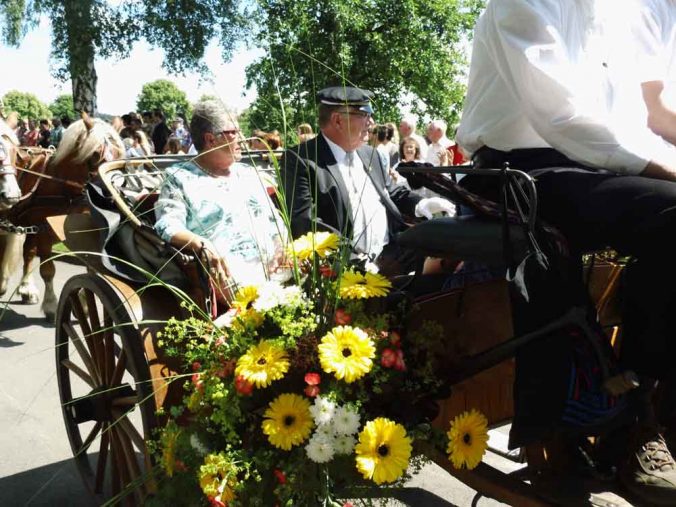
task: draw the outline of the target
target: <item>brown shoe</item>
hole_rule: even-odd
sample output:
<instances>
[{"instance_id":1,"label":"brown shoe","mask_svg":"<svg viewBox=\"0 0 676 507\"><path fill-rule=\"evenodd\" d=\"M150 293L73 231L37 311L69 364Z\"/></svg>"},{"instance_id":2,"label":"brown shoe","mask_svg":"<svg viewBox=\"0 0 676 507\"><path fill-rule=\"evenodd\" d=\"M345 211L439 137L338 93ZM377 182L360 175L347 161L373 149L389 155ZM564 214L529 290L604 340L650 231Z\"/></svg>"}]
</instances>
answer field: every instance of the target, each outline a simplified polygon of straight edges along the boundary
<instances>
[{"instance_id":1,"label":"brown shoe","mask_svg":"<svg viewBox=\"0 0 676 507\"><path fill-rule=\"evenodd\" d=\"M638 444L625 462L620 468L619 477L625 488L642 500L658 505L676 505L676 462L672 456L662 436L658 433L653 433L646 438L638 439Z\"/></svg>"}]
</instances>

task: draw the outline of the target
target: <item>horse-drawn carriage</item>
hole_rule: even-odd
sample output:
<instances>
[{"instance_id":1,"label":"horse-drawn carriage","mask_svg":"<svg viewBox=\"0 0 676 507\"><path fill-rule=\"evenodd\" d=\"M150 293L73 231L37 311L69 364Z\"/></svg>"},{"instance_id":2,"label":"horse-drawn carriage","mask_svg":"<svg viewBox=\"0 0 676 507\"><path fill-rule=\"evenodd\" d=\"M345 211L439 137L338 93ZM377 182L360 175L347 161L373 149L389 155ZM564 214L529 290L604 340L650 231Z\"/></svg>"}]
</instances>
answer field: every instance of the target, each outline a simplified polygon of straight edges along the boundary
<instances>
[{"instance_id":1,"label":"horse-drawn carriage","mask_svg":"<svg viewBox=\"0 0 676 507\"><path fill-rule=\"evenodd\" d=\"M153 229L153 203L165 168L182 158L159 158L106 162L98 170L99 184L87 187L93 215L71 215L49 220L54 230L88 266L88 273L71 278L62 290L56 317L56 367L64 419L77 467L88 487L98 500L139 504L156 492L153 458L147 444L172 407L182 399L184 379L191 375L161 350L157 340L169 318L186 315L186 302L192 301L208 312L208 275L197 257L177 251L158 238ZM438 413L431 424L441 427L466 409L480 409L491 427L508 422L514 415L513 387L515 355L519 349L558 330L576 326L594 357L603 386L617 396L632 385L622 377L613 377L605 350L594 330L589 328L583 311L576 308L532 333L513 337L507 281L501 278L458 286L418 298L409 324L412 328L431 318L442 326L448 344L442 352L448 365L444 380L450 394L438 402ZM484 172L500 176L531 205L502 221L477 217L437 219L413 227L399 238L402 244L420 249L431 255L447 255L500 266L506 246L515 257L526 255L533 243L537 203L534 188L527 174L505 168ZM538 488L535 478L557 458L571 458L569 451L557 452L549 443L537 442L520 453L529 466L512 477L482 462L474 471L455 469L439 449L429 445L422 453L481 494L515 506L566 505L551 488ZM615 340L619 323L612 303L616 293L619 267L603 263L590 270L589 285L603 324ZM462 200L452 179L438 174L429 181L433 189Z\"/></svg>"}]
</instances>

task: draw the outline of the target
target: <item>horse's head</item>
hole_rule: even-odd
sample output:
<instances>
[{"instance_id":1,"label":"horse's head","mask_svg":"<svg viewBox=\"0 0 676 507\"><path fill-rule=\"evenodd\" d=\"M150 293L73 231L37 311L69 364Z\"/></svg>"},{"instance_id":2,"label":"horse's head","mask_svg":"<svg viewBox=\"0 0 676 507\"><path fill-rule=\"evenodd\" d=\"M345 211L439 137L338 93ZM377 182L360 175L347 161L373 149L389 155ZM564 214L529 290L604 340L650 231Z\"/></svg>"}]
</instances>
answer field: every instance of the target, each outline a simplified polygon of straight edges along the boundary
<instances>
[{"instance_id":1,"label":"horse's head","mask_svg":"<svg viewBox=\"0 0 676 507\"><path fill-rule=\"evenodd\" d=\"M8 209L18 202L21 196L21 192L16 177L16 158L17 148L19 143L14 133L4 121L0 117L0 210Z\"/></svg>"},{"instance_id":2,"label":"horse's head","mask_svg":"<svg viewBox=\"0 0 676 507\"><path fill-rule=\"evenodd\" d=\"M49 164L51 173L60 177L84 184L92 174L96 173L99 165L104 162L122 158L125 154L125 148L118 134L110 124L98 119L93 119L84 114L82 119L72 123L64 133L57 150L51 158Z\"/></svg>"}]
</instances>

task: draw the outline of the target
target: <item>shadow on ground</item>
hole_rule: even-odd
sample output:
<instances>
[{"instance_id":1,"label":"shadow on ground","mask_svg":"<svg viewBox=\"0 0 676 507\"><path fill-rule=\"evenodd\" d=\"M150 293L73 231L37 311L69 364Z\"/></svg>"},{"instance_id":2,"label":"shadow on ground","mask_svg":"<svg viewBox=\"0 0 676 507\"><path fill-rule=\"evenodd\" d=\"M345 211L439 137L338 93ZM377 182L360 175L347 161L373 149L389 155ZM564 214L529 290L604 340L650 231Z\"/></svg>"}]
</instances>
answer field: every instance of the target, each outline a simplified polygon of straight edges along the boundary
<instances>
[{"instance_id":1,"label":"shadow on ground","mask_svg":"<svg viewBox=\"0 0 676 507\"><path fill-rule=\"evenodd\" d=\"M35 325L47 328L52 327L54 325L46 320L44 316L36 317L28 317L18 312L1 302L0 302L0 337L4 336L1 333L2 332L22 328Z\"/></svg>"},{"instance_id":2,"label":"shadow on ground","mask_svg":"<svg viewBox=\"0 0 676 507\"><path fill-rule=\"evenodd\" d=\"M7 506L82 507L92 507L96 505L84 486L72 460L66 460L9 476L0 479L0 506Z\"/></svg>"}]
</instances>

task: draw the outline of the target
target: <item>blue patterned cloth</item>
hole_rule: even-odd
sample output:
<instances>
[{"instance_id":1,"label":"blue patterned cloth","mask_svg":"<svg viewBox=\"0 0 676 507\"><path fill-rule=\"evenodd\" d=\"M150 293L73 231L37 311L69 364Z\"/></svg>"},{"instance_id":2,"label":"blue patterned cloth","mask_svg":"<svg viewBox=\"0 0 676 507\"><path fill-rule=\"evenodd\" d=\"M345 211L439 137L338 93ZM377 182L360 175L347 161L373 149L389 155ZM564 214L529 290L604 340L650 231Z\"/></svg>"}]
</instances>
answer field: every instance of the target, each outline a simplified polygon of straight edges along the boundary
<instances>
[{"instance_id":1,"label":"blue patterned cloth","mask_svg":"<svg viewBox=\"0 0 676 507\"><path fill-rule=\"evenodd\" d=\"M184 162L173 166L166 170L166 177L160 189L160 196L155 206L156 220L155 228L164 240L169 241L177 232L188 230L210 241L227 264L235 281L239 284L259 283L266 278L275 256L285 245L287 236L284 225L275 207L268 196L265 185L254 168L240 163L232 164L228 177L213 177L205 173L193 162Z\"/></svg>"}]
</instances>

